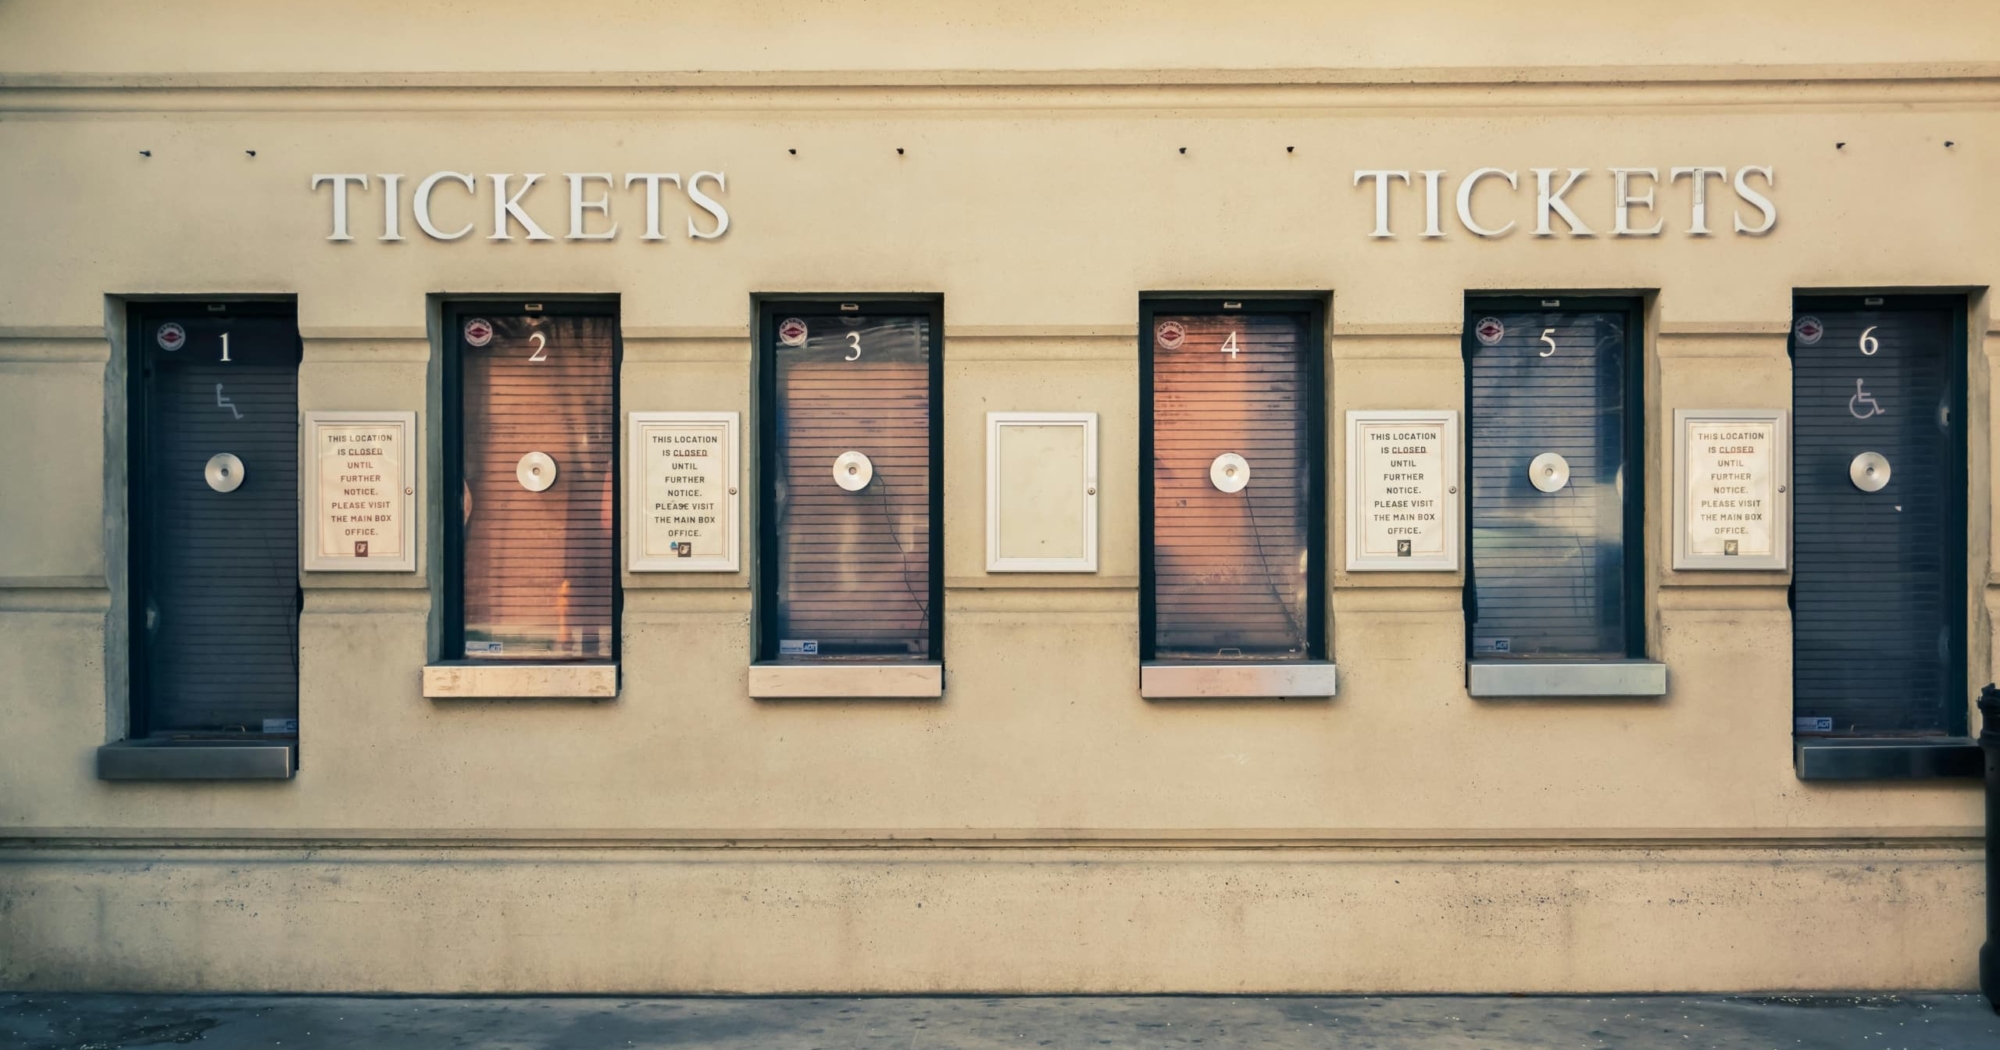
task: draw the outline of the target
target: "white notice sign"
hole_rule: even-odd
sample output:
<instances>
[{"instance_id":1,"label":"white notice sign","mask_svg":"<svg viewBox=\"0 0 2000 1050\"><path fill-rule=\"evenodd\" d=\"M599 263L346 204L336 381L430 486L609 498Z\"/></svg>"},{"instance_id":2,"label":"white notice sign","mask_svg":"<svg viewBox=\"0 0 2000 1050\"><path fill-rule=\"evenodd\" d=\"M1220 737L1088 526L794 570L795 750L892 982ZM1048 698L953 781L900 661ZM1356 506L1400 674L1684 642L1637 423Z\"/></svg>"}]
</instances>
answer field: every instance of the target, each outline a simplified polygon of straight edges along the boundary
<instances>
[{"instance_id":1,"label":"white notice sign","mask_svg":"<svg viewBox=\"0 0 2000 1050\"><path fill-rule=\"evenodd\" d=\"M1458 564L1458 475L1457 414L1453 411L1359 411L1348 413L1348 498L1347 502L1348 570L1456 571Z\"/></svg>"},{"instance_id":2,"label":"white notice sign","mask_svg":"<svg viewBox=\"0 0 2000 1050\"><path fill-rule=\"evenodd\" d=\"M415 571L414 472L415 414L411 412L306 412L302 438L306 505L303 552L306 571Z\"/></svg>"},{"instance_id":3,"label":"white notice sign","mask_svg":"<svg viewBox=\"0 0 2000 1050\"><path fill-rule=\"evenodd\" d=\"M654 412L630 414L628 503L630 510L628 571L737 571L739 567L739 509L738 414L730 412Z\"/></svg>"},{"instance_id":4,"label":"white notice sign","mask_svg":"<svg viewBox=\"0 0 2000 1050\"><path fill-rule=\"evenodd\" d=\"M1762 412L1681 410L1676 412L1678 436L1676 522L1678 535L1676 569L1719 568L1774 569L1785 565L1783 452L1785 435L1783 412Z\"/></svg>"}]
</instances>

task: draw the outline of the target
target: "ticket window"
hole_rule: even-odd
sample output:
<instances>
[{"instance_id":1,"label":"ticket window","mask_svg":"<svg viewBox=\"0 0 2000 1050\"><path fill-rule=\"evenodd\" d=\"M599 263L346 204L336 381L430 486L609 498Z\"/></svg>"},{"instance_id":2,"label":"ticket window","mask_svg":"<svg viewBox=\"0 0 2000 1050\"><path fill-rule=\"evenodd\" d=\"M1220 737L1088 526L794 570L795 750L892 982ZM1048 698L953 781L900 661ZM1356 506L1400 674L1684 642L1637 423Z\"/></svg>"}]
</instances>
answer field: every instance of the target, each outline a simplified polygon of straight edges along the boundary
<instances>
[{"instance_id":1,"label":"ticket window","mask_svg":"<svg viewBox=\"0 0 2000 1050\"><path fill-rule=\"evenodd\" d=\"M591 303L527 303L513 302L459 304L446 314L451 343L445 380L446 604L442 648L445 659L492 666L559 663L610 663L619 653L616 530L618 319L614 306Z\"/></svg>"},{"instance_id":2,"label":"ticket window","mask_svg":"<svg viewBox=\"0 0 2000 1050\"><path fill-rule=\"evenodd\" d=\"M1664 667L1644 662L1641 317L1638 303L1624 299L1552 298L1469 300L1465 317L1469 484L1469 567L1466 597L1471 691L1474 696L1591 695L1657 695L1665 691Z\"/></svg>"},{"instance_id":3,"label":"ticket window","mask_svg":"<svg viewBox=\"0 0 2000 1050\"><path fill-rule=\"evenodd\" d=\"M778 671L752 679L755 695L786 696L794 683L811 695L835 695L854 682L901 682L914 693L888 686L866 695L937 695L942 672L930 671L895 677L784 676L784 669L836 665L935 664L940 661L942 578L940 531L940 318L936 303L859 302L765 303L761 315L761 511L758 658Z\"/></svg>"},{"instance_id":4,"label":"ticket window","mask_svg":"<svg viewBox=\"0 0 2000 1050\"><path fill-rule=\"evenodd\" d=\"M298 733L299 647L298 373L302 347L290 303L178 303L138 306L129 314L128 471L131 688L130 744L180 745L180 756L217 755L222 744L269 745L231 750L220 765L205 768L160 750L132 751L116 744L100 754L99 773L108 778L290 776Z\"/></svg>"},{"instance_id":5,"label":"ticket window","mask_svg":"<svg viewBox=\"0 0 2000 1050\"><path fill-rule=\"evenodd\" d=\"M1324 516L1321 451L1324 447L1321 343L1324 309L1318 301L1148 300L1142 307L1141 427L1143 568L1141 605L1142 695L1152 697L1219 695L1331 696L1332 674L1260 676L1257 666L1298 665L1325 661L1322 576ZM1176 668L1221 666L1243 669L1239 674L1183 674Z\"/></svg>"},{"instance_id":6,"label":"ticket window","mask_svg":"<svg viewBox=\"0 0 2000 1050\"><path fill-rule=\"evenodd\" d=\"M1954 736L1967 732L1965 304L1962 299L1912 296L1800 297L1793 326L1794 493L1793 658L1795 732L1802 742Z\"/></svg>"}]
</instances>

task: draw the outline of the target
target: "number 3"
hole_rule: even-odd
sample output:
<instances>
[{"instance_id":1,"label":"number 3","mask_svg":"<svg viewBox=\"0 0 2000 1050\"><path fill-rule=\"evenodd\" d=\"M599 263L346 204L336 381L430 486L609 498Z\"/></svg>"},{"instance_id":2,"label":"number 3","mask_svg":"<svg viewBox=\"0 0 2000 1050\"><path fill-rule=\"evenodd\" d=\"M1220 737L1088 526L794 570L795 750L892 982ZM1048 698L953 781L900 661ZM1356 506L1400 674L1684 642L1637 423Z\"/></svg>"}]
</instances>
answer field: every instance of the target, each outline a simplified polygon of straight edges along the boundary
<instances>
[{"instance_id":1,"label":"number 3","mask_svg":"<svg viewBox=\"0 0 2000 1050\"><path fill-rule=\"evenodd\" d=\"M542 332L531 333L530 340L534 343L535 349L529 360L533 362L541 362L547 360L546 352L547 338Z\"/></svg>"},{"instance_id":2,"label":"number 3","mask_svg":"<svg viewBox=\"0 0 2000 1050\"><path fill-rule=\"evenodd\" d=\"M1539 357L1547 358L1556 354L1557 346L1552 337L1553 328L1546 328L1541 336L1541 341L1546 342L1549 348L1546 352L1538 354Z\"/></svg>"},{"instance_id":3,"label":"number 3","mask_svg":"<svg viewBox=\"0 0 2000 1050\"><path fill-rule=\"evenodd\" d=\"M1859 342L1859 348L1865 356L1872 356L1880 350L1880 342L1872 334L1878 326L1871 326L1862 333Z\"/></svg>"},{"instance_id":4,"label":"number 3","mask_svg":"<svg viewBox=\"0 0 2000 1050\"><path fill-rule=\"evenodd\" d=\"M860 335L856 332L850 332L847 336L850 347L853 351L852 355L845 357L844 360L849 361L853 361L857 360L861 357L862 351L860 343Z\"/></svg>"}]
</instances>

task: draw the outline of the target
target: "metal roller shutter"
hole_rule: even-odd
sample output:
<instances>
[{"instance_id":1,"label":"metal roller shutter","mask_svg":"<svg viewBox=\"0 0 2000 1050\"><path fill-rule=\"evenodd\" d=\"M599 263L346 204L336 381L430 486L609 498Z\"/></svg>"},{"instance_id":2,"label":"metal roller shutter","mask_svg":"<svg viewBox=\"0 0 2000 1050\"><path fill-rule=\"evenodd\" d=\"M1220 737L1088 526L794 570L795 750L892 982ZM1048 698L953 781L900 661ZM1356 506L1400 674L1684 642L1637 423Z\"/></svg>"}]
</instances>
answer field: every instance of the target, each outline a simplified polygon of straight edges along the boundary
<instances>
[{"instance_id":1,"label":"metal roller shutter","mask_svg":"<svg viewBox=\"0 0 2000 1050\"><path fill-rule=\"evenodd\" d=\"M154 736L212 733L262 733L265 719L296 719L298 690L298 368L301 349L294 319L284 316L238 316L225 312L140 314L134 325L141 365L139 410L144 414L134 472L134 611L142 703L134 707L135 729ZM217 453L233 453L243 464L239 488L221 493L209 485L204 468Z\"/></svg>"},{"instance_id":2,"label":"metal roller shutter","mask_svg":"<svg viewBox=\"0 0 2000 1050\"><path fill-rule=\"evenodd\" d=\"M933 373L932 320L926 316L849 315L792 317L806 326L802 345L788 346L773 332L772 490L769 523L775 542L775 598L767 656L794 661L837 657L933 659ZM835 483L835 460L850 451L866 456L873 474L864 487L852 492Z\"/></svg>"},{"instance_id":3,"label":"metal roller shutter","mask_svg":"<svg viewBox=\"0 0 2000 1050\"><path fill-rule=\"evenodd\" d=\"M1794 676L1796 725L1802 732L1841 735L1949 734L1964 731L1966 614L1962 354L1962 304L1890 299L1872 308L1857 299L1800 301L1791 345L1794 369ZM1877 492L1864 492L1849 475L1857 454L1876 452L1889 463L1889 482Z\"/></svg>"},{"instance_id":4,"label":"metal roller shutter","mask_svg":"<svg viewBox=\"0 0 2000 1050\"><path fill-rule=\"evenodd\" d=\"M1523 309L1514 304L1474 302L1467 315L1471 554L1471 646L1473 658L1622 658L1643 655L1633 607L1642 589L1634 578L1641 525L1634 519L1641 492L1630 452L1637 451L1636 314L1627 306ZM1551 493L1531 484L1529 464L1547 452L1563 457L1570 471L1567 484Z\"/></svg>"},{"instance_id":5,"label":"metal roller shutter","mask_svg":"<svg viewBox=\"0 0 2000 1050\"><path fill-rule=\"evenodd\" d=\"M1315 645L1312 602L1313 464L1311 426L1317 392L1308 314L1237 312L1209 314L1153 313L1150 350L1151 559L1149 569L1150 659L1308 659ZM1250 473L1241 491L1225 492L1211 480L1211 467L1224 454L1240 455Z\"/></svg>"},{"instance_id":6,"label":"metal roller shutter","mask_svg":"<svg viewBox=\"0 0 2000 1050\"><path fill-rule=\"evenodd\" d=\"M485 315L493 333L487 346L468 345L460 324L462 582L464 656L487 660L609 659L616 655L614 497L616 319L609 316ZM524 455L543 453L554 463L554 482L541 492L526 487L519 476Z\"/></svg>"}]
</instances>

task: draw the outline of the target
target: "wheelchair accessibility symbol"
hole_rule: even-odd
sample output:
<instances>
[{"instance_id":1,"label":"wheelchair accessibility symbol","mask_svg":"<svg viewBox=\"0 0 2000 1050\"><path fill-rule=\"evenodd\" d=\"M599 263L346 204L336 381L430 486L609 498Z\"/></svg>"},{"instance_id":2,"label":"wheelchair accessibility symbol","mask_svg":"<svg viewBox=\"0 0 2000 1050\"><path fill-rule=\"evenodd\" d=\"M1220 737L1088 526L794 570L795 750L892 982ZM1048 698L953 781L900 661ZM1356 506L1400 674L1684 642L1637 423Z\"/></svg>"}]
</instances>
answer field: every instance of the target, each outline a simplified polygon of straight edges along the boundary
<instances>
[{"instance_id":1,"label":"wheelchair accessibility symbol","mask_svg":"<svg viewBox=\"0 0 2000 1050\"><path fill-rule=\"evenodd\" d=\"M1882 409L1872 395L1866 392L1861 379L1856 380L1856 393L1849 400L1849 411L1855 418L1864 420L1879 415L1886 414L1886 410Z\"/></svg>"}]
</instances>

